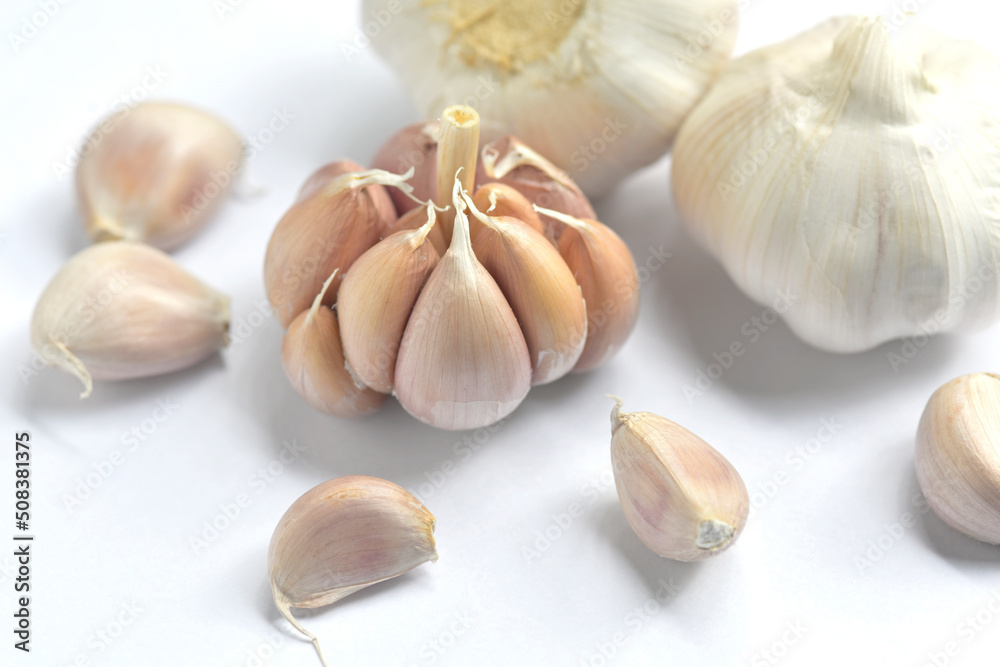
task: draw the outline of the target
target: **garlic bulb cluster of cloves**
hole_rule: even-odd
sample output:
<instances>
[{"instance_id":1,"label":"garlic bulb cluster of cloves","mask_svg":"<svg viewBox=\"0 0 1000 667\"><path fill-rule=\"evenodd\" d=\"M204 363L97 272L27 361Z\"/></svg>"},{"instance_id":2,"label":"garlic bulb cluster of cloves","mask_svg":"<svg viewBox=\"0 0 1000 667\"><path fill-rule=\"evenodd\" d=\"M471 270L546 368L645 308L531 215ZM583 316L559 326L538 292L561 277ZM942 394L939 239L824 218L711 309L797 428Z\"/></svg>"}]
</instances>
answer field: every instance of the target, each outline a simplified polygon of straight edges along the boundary
<instances>
[{"instance_id":1,"label":"garlic bulb cluster of cloves","mask_svg":"<svg viewBox=\"0 0 1000 667\"><path fill-rule=\"evenodd\" d=\"M1000 209L995 192L1000 188L1000 58L972 43L950 39L915 24L895 35L877 18L843 17L832 19L793 39L755 51L735 60L689 116L678 134L672 166L673 192L682 219L691 233L719 259L737 285L759 303L770 304L783 293L797 297L783 317L791 329L808 343L833 352L863 351L895 338L983 326L1000 318Z\"/></svg>"},{"instance_id":2,"label":"garlic bulb cluster of cloves","mask_svg":"<svg viewBox=\"0 0 1000 667\"><path fill-rule=\"evenodd\" d=\"M422 0L364 0L364 15L390 17L372 37L373 45L409 88L421 114L429 118L451 100L462 100L482 113L487 141L512 133L568 172L587 194L601 195L633 171L655 161L666 152L681 121L718 76L735 43L738 24L738 0L488 0L457 0L429 3Z\"/></svg>"},{"instance_id":3,"label":"garlic bulb cluster of cloves","mask_svg":"<svg viewBox=\"0 0 1000 667\"><path fill-rule=\"evenodd\" d=\"M627 413L621 410L623 403L616 397L612 397L616 404L611 413L612 434L611 453L614 476L620 502L629 524L643 543L659 555L681 561L696 561L715 555L730 547L741 534L749 513L749 496L742 478L729 461L702 439L672 421L648 412Z\"/></svg>"},{"instance_id":4,"label":"garlic bulb cluster of cloves","mask_svg":"<svg viewBox=\"0 0 1000 667\"><path fill-rule=\"evenodd\" d=\"M511 159L491 159L488 182L475 188L479 155L494 155L492 148L479 146L479 114L466 106L447 108L431 140L407 129L404 143L416 137L424 158L401 175L344 162L330 164L312 177L274 231L265 260L265 280L271 301L288 330L283 347L284 366L294 388L315 408L339 416L368 414L391 392L408 412L429 425L452 430L477 428L497 422L519 406L532 385L552 382L569 372L594 368L622 345L635 324L638 305L638 276L631 252L615 233L596 220L580 189L544 161L527 166L572 194L585 218L532 205L525 193L537 194L539 179L525 174L504 183L502 177L518 171L520 160L535 160L532 150L513 140L503 142ZM398 210L393 208L392 190L401 192Z\"/></svg>"},{"instance_id":5,"label":"garlic bulb cluster of cloves","mask_svg":"<svg viewBox=\"0 0 1000 667\"><path fill-rule=\"evenodd\" d=\"M979 373L956 378L938 389L929 400L918 426L915 460L918 482L929 505L941 519L960 532L987 543L1000 545L1000 375Z\"/></svg>"},{"instance_id":6,"label":"garlic bulb cluster of cloves","mask_svg":"<svg viewBox=\"0 0 1000 667\"><path fill-rule=\"evenodd\" d=\"M365 587L403 574L428 561L435 562L438 557L434 538L435 518L416 498L402 488L384 479L364 476L344 476L320 484L299 497L283 515L272 536L268 554L268 572L275 604L283 616L297 629L312 640L321 660L325 664L318 639L298 622L291 613L291 608L315 608L329 605Z\"/></svg>"}]
</instances>

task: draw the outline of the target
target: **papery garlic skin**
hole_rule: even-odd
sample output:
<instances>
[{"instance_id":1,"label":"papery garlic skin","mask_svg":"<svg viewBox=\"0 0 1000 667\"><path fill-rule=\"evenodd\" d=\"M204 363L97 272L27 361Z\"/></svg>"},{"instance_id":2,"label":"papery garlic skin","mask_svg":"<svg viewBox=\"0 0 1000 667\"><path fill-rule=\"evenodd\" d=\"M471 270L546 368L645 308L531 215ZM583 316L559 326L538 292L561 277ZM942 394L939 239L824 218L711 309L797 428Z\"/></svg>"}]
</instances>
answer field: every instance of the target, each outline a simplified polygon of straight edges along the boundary
<instances>
[{"instance_id":1,"label":"papery garlic skin","mask_svg":"<svg viewBox=\"0 0 1000 667\"><path fill-rule=\"evenodd\" d=\"M666 152L681 121L719 73L735 43L738 21L736 0L580 0L508 0L500 4L484 0L454 0L448 3L427 3L420 0L393 0L393 17L373 39L374 46L408 87L423 117L435 118L442 107L456 100L472 100L484 119L484 141L512 133L567 172L585 192L594 196L606 192L631 172L656 160ZM389 0L366 0L363 5L364 16L389 11Z\"/></svg>"},{"instance_id":2,"label":"papery garlic skin","mask_svg":"<svg viewBox=\"0 0 1000 667\"><path fill-rule=\"evenodd\" d=\"M392 136L378 150L372 161L371 167L399 174L405 173L412 167L415 171L414 176L409 182L413 189L413 195L418 199L426 201L433 199L437 189L437 156L439 123L435 121L428 121L407 126ZM389 193L400 216L419 206L417 202L395 189L390 189Z\"/></svg>"},{"instance_id":3,"label":"papery garlic skin","mask_svg":"<svg viewBox=\"0 0 1000 667\"><path fill-rule=\"evenodd\" d=\"M121 240L141 241L164 250L175 248L200 231L211 218L238 178L243 157L242 139L226 124L210 114L185 105L161 102L144 102L103 119L85 141L90 150L84 152L76 169L76 186L79 203L88 234L96 241Z\"/></svg>"},{"instance_id":4,"label":"papery garlic skin","mask_svg":"<svg viewBox=\"0 0 1000 667\"><path fill-rule=\"evenodd\" d=\"M1000 59L974 44L947 38L915 25L896 36L874 17L834 18L791 40L750 53L733 62L685 122L677 138L672 166L673 190L681 218L693 236L720 260L735 283L758 303L770 305L782 294L794 297L794 304L783 316L789 327L809 344L834 352L860 352L897 337L985 326L1000 317L1000 293L996 277L1000 267L1000 211L995 193L1000 186Z\"/></svg>"},{"instance_id":5,"label":"papery garlic skin","mask_svg":"<svg viewBox=\"0 0 1000 667\"><path fill-rule=\"evenodd\" d=\"M51 280L36 304L31 323L32 344L37 354L49 364L75 375L84 384L83 399L92 392L92 380L121 380L165 374L193 365L228 344L229 298L195 278L163 252L144 244L120 241L95 244L72 257Z\"/></svg>"},{"instance_id":6,"label":"papery garlic skin","mask_svg":"<svg viewBox=\"0 0 1000 667\"><path fill-rule=\"evenodd\" d=\"M932 395L921 418L917 432L915 464L918 481L928 504L945 523L966 535L990 544L1000 544L1000 375L979 373L960 377L945 384Z\"/></svg>"},{"instance_id":7,"label":"papery garlic skin","mask_svg":"<svg viewBox=\"0 0 1000 667\"><path fill-rule=\"evenodd\" d=\"M612 432L611 455L617 491L622 508L630 525L643 543L659 555L681 561L697 561L717 554L733 545L741 534L749 514L749 496L743 480L729 461L702 439L672 421L648 412L627 413L621 410L622 400L611 396L616 403L611 415Z\"/></svg>"},{"instance_id":8,"label":"papery garlic skin","mask_svg":"<svg viewBox=\"0 0 1000 667\"><path fill-rule=\"evenodd\" d=\"M283 515L272 536L268 553L268 571L275 604L284 617L298 630L312 639L319 652L319 644L315 636L304 629L291 613L291 607L313 608L329 605L362 588L400 575L428 561L435 562L438 557L434 538L435 518L412 494L387 480L364 476L343 476L321 484L299 497Z\"/></svg>"}]
</instances>

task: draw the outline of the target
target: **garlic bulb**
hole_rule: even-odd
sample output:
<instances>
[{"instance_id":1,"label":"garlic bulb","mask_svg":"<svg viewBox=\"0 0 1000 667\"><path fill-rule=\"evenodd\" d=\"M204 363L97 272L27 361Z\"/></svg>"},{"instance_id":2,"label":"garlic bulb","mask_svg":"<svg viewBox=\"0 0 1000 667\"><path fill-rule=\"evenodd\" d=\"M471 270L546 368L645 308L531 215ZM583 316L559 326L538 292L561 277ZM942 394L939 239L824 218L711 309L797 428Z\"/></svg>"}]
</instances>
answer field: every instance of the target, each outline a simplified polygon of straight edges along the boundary
<instances>
[{"instance_id":1,"label":"garlic bulb","mask_svg":"<svg viewBox=\"0 0 1000 667\"><path fill-rule=\"evenodd\" d=\"M731 546L741 534L749 513L749 496L743 480L729 461L702 439L672 421L648 412L628 413L621 410L622 400L612 396L616 404L611 413L612 434L611 453L617 492L628 522L643 543L661 556L683 561L700 560L717 554Z\"/></svg>"},{"instance_id":2,"label":"garlic bulb","mask_svg":"<svg viewBox=\"0 0 1000 667\"><path fill-rule=\"evenodd\" d=\"M487 142L506 134L515 135L569 173L586 193L599 196L629 174L665 154L681 121L717 77L736 42L738 0L505 0L453 0L447 3L428 3L421 0L364 0L364 13L394 15L373 39L374 46L408 87L422 116L430 118L454 99L476 108L487 121L483 129Z\"/></svg>"},{"instance_id":3,"label":"garlic bulb","mask_svg":"<svg viewBox=\"0 0 1000 667\"><path fill-rule=\"evenodd\" d=\"M932 395L921 418L918 429L915 462L918 482L929 505L941 519L957 530L976 539L992 544L1000 544L1000 391L1000 375L980 373L960 377L945 384Z\"/></svg>"},{"instance_id":4,"label":"garlic bulb","mask_svg":"<svg viewBox=\"0 0 1000 667\"><path fill-rule=\"evenodd\" d=\"M429 277L414 306L402 338L395 371L395 391L400 404L413 416L430 425L447 430L475 429L495 423L513 411L522 401L530 389L532 370L526 343L514 314L495 280L477 259L473 251L461 191L461 182L456 177L453 198L455 217L451 245Z\"/></svg>"},{"instance_id":5,"label":"garlic bulb","mask_svg":"<svg viewBox=\"0 0 1000 667\"><path fill-rule=\"evenodd\" d=\"M275 604L283 616L297 629L312 640L321 660L325 664L317 638L301 626L291 613L291 607L314 608L329 605L367 586L401 575L428 561L434 562L438 559L434 538L435 518L419 501L404 489L386 480L368 476L344 476L320 484L298 498L282 517L272 536L268 554L268 572Z\"/></svg>"},{"instance_id":6,"label":"garlic bulb","mask_svg":"<svg viewBox=\"0 0 1000 667\"><path fill-rule=\"evenodd\" d=\"M782 293L796 296L796 303L783 316L790 328L808 343L835 352L861 351L897 337L986 325L1000 317L1000 294L995 276L1000 268L1000 215L995 194L1000 185L1000 60L982 48L915 26L905 35L891 36L881 20L862 17L834 18L793 39L753 52L735 61L685 122L677 138L673 162L673 192L682 219L692 235L714 254L740 288L761 304L772 304Z\"/></svg>"},{"instance_id":7,"label":"garlic bulb","mask_svg":"<svg viewBox=\"0 0 1000 667\"><path fill-rule=\"evenodd\" d=\"M326 296L325 305L335 304L340 280L353 262L378 241L383 231L391 228L396 219L395 210L383 184L398 184L403 178L376 170L364 171L360 165L347 161L326 165L314 174L303 187L298 199L278 223L269 242L265 259L265 284L270 302L283 326L287 328L294 318L309 307L328 276L339 269L340 273Z\"/></svg>"},{"instance_id":8,"label":"garlic bulb","mask_svg":"<svg viewBox=\"0 0 1000 667\"><path fill-rule=\"evenodd\" d=\"M436 222L435 208L429 205L423 209L427 221L420 229L398 232L382 240L358 259L344 280L338 306L341 333L347 365L358 381L375 390L387 394L393 391L396 360L404 329L425 281L441 257L428 237Z\"/></svg>"},{"instance_id":9,"label":"garlic bulb","mask_svg":"<svg viewBox=\"0 0 1000 667\"><path fill-rule=\"evenodd\" d=\"M476 191L473 199L476 209L493 217L511 217L519 220L542 234L546 234L546 228L533 208L531 202L513 187L499 182L483 184ZM481 229L482 225L470 218L473 243Z\"/></svg>"},{"instance_id":10,"label":"garlic bulb","mask_svg":"<svg viewBox=\"0 0 1000 667\"><path fill-rule=\"evenodd\" d=\"M309 310L299 314L291 323L285 335L282 346L282 360L285 373L296 392L313 408L330 415L349 418L367 415L377 410L386 399L385 395L356 384L346 367L338 316L330 308L320 305L337 272L335 270L324 284Z\"/></svg>"},{"instance_id":11,"label":"garlic bulb","mask_svg":"<svg viewBox=\"0 0 1000 667\"><path fill-rule=\"evenodd\" d=\"M82 399L92 392L92 380L121 380L165 374L193 365L228 344L229 299L192 276L161 251L140 243L118 241L92 245L71 258L52 279L37 302L31 321L32 346L43 360L76 376L83 384Z\"/></svg>"},{"instance_id":12,"label":"garlic bulb","mask_svg":"<svg viewBox=\"0 0 1000 667\"><path fill-rule=\"evenodd\" d=\"M96 241L121 239L144 242L165 250L178 246L202 229L228 193L240 170L243 154L242 140L230 127L212 115L185 105L147 101L103 119L87 139L86 145L93 148L81 158L76 171L77 194L88 234Z\"/></svg>"},{"instance_id":13,"label":"garlic bulb","mask_svg":"<svg viewBox=\"0 0 1000 667\"><path fill-rule=\"evenodd\" d=\"M413 196L417 199L427 201L435 197L437 185L437 153L439 124L436 120L411 125L394 134L377 152L372 161L371 167L402 175L411 169L415 170L414 176L408 182L413 188ZM418 203L398 190L390 189L389 193L400 217L417 206Z\"/></svg>"}]
</instances>

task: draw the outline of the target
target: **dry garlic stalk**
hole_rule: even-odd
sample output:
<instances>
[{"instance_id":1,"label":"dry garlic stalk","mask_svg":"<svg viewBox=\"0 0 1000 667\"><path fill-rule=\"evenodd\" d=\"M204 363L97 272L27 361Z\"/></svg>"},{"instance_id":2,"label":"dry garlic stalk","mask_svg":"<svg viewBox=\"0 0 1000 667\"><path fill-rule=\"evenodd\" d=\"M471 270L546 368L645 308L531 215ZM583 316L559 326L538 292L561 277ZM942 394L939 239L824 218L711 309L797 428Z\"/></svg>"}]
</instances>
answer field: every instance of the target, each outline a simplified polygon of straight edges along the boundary
<instances>
[{"instance_id":1,"label":"dry garlic stalk","mask_svg":"<svg viewBox=\"0 0 1000 667\"><path fill-rule=\"evenodd\" d=\"M386 480L363 476L344 476L318 485L298 498L282 517L272 537L268 555L268 571L275 604L284 617L297 629L312 640L322 662L326 665L317 638L301 626L291 613L291 607L314 608L329 605L362 588L400 575L426 562L438 560L433 534L435 518L420 502L404 489Z\"/></svg>"},{"instance_id":2,"label":"dry garlic stalk","mask_svg":"<svg viewBox=\"0 0 1000 667\"><path fill-rule=\"evenodd\" d=\"M104 119L86 140L91 150L81 158L76 171L77 194L88 234L96 241L125 239L144 242L165 250L177 247L203 228L228 193L240 170L243 154L241 139L230 127L212 115L184 105L148 101Z\"/></svg>"},{"instance_id":3,"label":"dry garlic stalk","mask_svg":"<svg viewBox=\"0 0 1000 667\"><path fill-rule=\"evenodd\" d=\"M488 121L483 130L487 141L512 133L571 175L586 193L597 194L606 191L631 172L660 158L667 150L679 124L721 71L736 40L737 0L699 0L684 3L673 0L455 0L445 3L417 0L365 0L364 15L395 14L372 42L409 88L425 118L433 117L448 100L469 100Z\"/></svg>"},{"instance_id":4,"label":"dry garlic stalk","mask_svg":"<svg viewBox=\"0 0 1000 667\"><path fill-rule=\"evenodd\" d=\"M717 554L731 546L742 532L749 512L749 498L744 482L729 461L702 439L672 421L648 412L628 413L621 410L622 400L612 396L616 404L611 413L612 434L611 455L618 496L629 524L644 544L661 556L683 561L700 560Z\"/></svg>"},{"instance_id":5,"label":"dry garlic stalk","mask_svg":"<svg viewBox=\"0 0 1000 667\"><path fill-rule=\"evenodd\" d=\"M83 383L82 397L90 396L93 379L120 380L164 374L191 366L228 344L229 299L188 273L163 252L143 244L118 241L94 245L75 255L52 279L40 297L32 317L31 334L33 347L45 361L74 375Z\"/></svg>"},{"instance_id":6,"label":"dry garlic stalk","mask_svg":"<svg viewBox=\"0 0 1000 667\"><path fill-rule=\"evenodd\" d=\"M918 480L929 505L941 519L960 532L987 543L1000 545L1000 414L1000 375L979 373L957 378L938 389L928 402L918 427L915 463Z\"/></svg>"},{"instance_id":7,"label":"dry garlic stalk","mask_svg":"<svg viewBox=\"0 0 1000 667\"><path fill-rule=\"evenodd\" d=\"M748 54L735 61L686 120L677 138L672 169L674 194L682 219L692 234L720 260L737 285L758 302L770 304L781 294L796 294L798 302L783 315L791 330L811 344L835 352L861 351L898 337L981 326L1000 318L1000 292L996 277L1000 269L1000 209L996 201L1000 172L1000 59L981 47L912 25L912 34L891 35L882 20L864 17L839 17L789 40Z\"/></svg>"}]
</instances>

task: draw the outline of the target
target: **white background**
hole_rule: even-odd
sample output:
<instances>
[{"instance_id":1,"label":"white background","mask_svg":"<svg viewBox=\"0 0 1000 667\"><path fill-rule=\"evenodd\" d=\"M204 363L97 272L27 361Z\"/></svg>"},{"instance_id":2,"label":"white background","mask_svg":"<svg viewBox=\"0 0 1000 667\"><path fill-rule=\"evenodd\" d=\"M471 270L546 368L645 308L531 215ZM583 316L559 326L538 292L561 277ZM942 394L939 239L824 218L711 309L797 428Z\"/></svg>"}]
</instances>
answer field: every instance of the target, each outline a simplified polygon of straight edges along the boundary
<instances>
[{"instance_id":1,"label":"white background","mask_svg":"<svg viewBox=\"0 0 1000 667\"><path fill-rule=\"evenodd\" d=\"M951 530L922 506L913 470L913 432L932 390L956 375L998 368L997 329L932 340L895 373L886 357L900 342L854 357L825 354L800 343L782 324L770 328L709 390L689 403L681 390L734 341L748 342L740 327L762 313L682 231L668 191L669 158L644 171L597 205L600 217L620 231L641 263L661 244L673 257L643 285L638 328L621 354L598 371L537 389L474 456L455 452L462 435L422 427L393 402L371 420L344 422L310 411L288 387L279 362L281 330L273 318L252 327L263 291L260 265L270 232L308 172L334 158L368 161L386 136L417 118L400 85L369 49L348 63L339 46L355 37L356 3L247 0L221 17L210 1L68 1L17 53L8 40L38 8L36 0L2 0L0 58L0 394L4 444L0 451L0 665L256 665L316 665L313 649L273 610L264 563L272 529L290 503L313 485L348 472L383 476L419 493L438 520L439 561L302 618L322 640L331 664L358 665L710 665L773 664L760 652L773 649L784 665L882 664L922 666L953 641L959 655L937 658L954 666L996 664L1000 620L987 606L1000 591L999 552ZM205 233L176 253L178 262L231 295L237 344L204 364L167 377L96 386L93 397L81 402L76 380L52 369L32 377L28 328L33 302L60 265L87 244L68 177L54 169L112 104L140 84L148 67L167 73L152 96L187 101L214 110L247 135L256 135L281 108L295 118L249 165L249 181L265 193L230 200ZM758 505L736 547L707 563L683 564L658 558L627 527L610 480L608 391L624 396L628 409L655 411L683 423L722 451L741 472ZM33 652L28 656L12 649L12 576L13 432L28 429L33 435ZM833 12L891 11L889 3L750 0L737 46L740 53L804 30ZM918 17L948 33L994 44L997 19L975 2L927 0ZM251 501L207 547L196 552L191 539L242 493ZM117 449L125 460L72 511L65 500ZM123 433L151 422L158 400L178 406L134 452L125 449ZM800 466L787 458L818 434L824 419L837 424L837 434ZM275 478L255 478L293 440L307 450ZM574 502L584 513L562 530L554 522ZM428 484L450 460L456 468L437 489ZM668 599L655 601L663 580L678 590ZM988 621L976 632L964 620L978 612ZM911 527L894 527L908 511L916 518ZM619 634L612 660L600 655ZM560 536L549 544L537 540L546 531ZM123 605L138 608L136 617L122 616ZM760 492L779 478L770 499Z\"/></svg>"}]
</instances>

